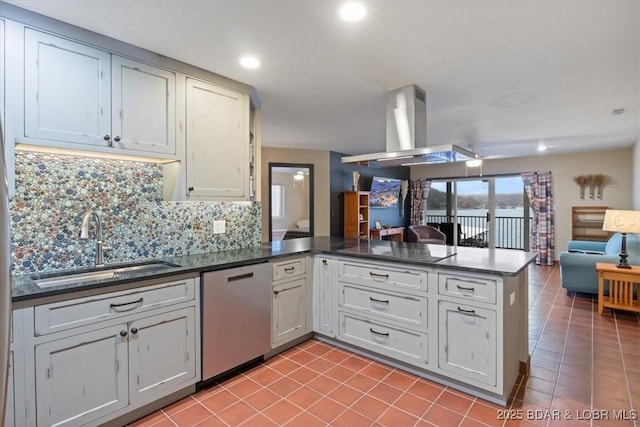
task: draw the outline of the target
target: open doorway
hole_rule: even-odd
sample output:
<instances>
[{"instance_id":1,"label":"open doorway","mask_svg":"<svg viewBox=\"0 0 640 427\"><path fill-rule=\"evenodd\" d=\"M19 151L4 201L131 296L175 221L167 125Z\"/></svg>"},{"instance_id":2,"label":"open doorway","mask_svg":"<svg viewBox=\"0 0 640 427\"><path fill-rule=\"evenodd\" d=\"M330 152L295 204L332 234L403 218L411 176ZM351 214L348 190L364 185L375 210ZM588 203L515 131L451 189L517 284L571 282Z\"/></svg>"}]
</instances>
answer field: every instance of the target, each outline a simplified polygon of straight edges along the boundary
<instances>
[{"instance_id":1,"label":"open doorway","mask_svg":"<svg viewBox=\"0 0 640 427\"><path fill-rule=\"evenodd\" d=\"M281 163L269 163L269 241L277 241L297 238L310 237L314 236L313 203L313 164Z\"/></svg>"}]
</instances>

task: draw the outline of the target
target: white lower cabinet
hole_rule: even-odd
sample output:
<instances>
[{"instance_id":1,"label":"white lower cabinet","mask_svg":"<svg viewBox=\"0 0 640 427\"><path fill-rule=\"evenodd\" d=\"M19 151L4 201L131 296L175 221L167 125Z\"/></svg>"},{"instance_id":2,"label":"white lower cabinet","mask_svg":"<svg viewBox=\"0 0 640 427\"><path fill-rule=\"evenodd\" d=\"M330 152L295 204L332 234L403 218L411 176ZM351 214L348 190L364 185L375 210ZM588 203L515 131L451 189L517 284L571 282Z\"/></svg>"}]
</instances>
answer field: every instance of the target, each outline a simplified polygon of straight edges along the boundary
<instances>
[{"instance_id":1,"label":"white lower cabinet","mask_svg":"<svg viewBox=\"0 0 640 427\"><path fill-rule=\"evenodd\" d=\"M497 351L496 322L497 315L496 311L456 302L441 301L439 303L439 368L463 380L470 380L492 386L496 386Z\"/></svg>"},{"instance_id":2,"label":"white lower cabinet","mask_svg":"<svg viewBox=\"0 0 640 427\"><path fill-rule=\"evenodd\" d=\"M394 265L378 263L374 264L363 263L357 260L336 260L336 272L335 277L338 294L337 308L338 318L338 339L401 361L424 368L429 363L428 304L428 272L420 269L407 269Z\"/></svg>"},{"instance_id":3,"label":"white lower cabinet","mask_svg":"<svg viewBox=\"0 0 640 427\"><path fill-rule=\"evenodd\" d=\"M502 404L506 402L520 372L522 336L526 339L520 320L523 308L517 305L522 291L526 293L527 272L511 277L435 267L423 268L395 263L372 263L371 260L318 256L315 261L313 307L315 332L389 360L408 365L446 384L465 391L474 390L477 395Z\"/></svg>"},{"instance_id":4,"label":"white lower cabinet","mask_svg":"<svg viewBox=\"0 0 640 427\"><path fill-rule=\"evenodd\" d=\"M273 346L285 343L301 335L306 329L305 290L307 279L303 278L274 286L273 287L272 314L272 342Z\"/></svg>"},{"instance_id":5,"label":"white lower cabinet","mask_svg":"<svg viewBox=\"0 0 640 427\"><path fill-rule=\"evenodd\" d=\"M276 348L304 335L311 332L311 299L307 271L312 269L306 265L311 263L311 259L307 257L298 257L272 262L272 328L271 338L272 342L272 348Z\"/></svg>"},{"instance_id":6,"label":"white lower cabinet","mask_svg":"<svg viewBox=\"0 0 640 427\"><path fill-rule=\"evenodd\" d=\"M9 355L9 361L8 374L6 396L5 418L4 423L5 427L16 427L17 425L15 421L15 396L14 373L14 350L10 350Z\"/></svg>"},{"instance_id":7,"label":"white lower cabinet","mask_svg":"<svg viewBox=\"0 0 640 427\"><path fill-rule=\"evenodd\" d=\"M25 337L24 350L26 356L24 370L28 382L33 377L34 388L27 387L24 400L26 422L18 420L20 411L16 410L16 425L59 426L97 426L196 383L200 378L199 329L197 321L199 314L198 278L189 278L153 283L137 288L85 297L38 304L21 309L19 318L24 321L24 331L31 335ZM103 313L99 316L89 316L90 311ZM35 407L35 415L31 415L30 407Z\"/></svg>"},{"instance_id":8,"label":"white lower cabinet","mask_svg":"<svg viewBox=\"0 0 640 427\"><path fill-rule=\"evenodd\" d=\"M128 336L126 323L108 328L101 329L48 342L35 346L35 365L37 398L36 402L37 422L38 426L51 426L82 425L128 406L128 350L127 346Z\"/></svg>"},{"instance_id":9,"label":"white lower cabinet","mask_svg":"<svg viewBox=\"0 0 640 427\"><path fill-rule=\"evenodd\" d=\"M195 309L192 307L166 313L132 322L129 326L129 355L130 399L131 403L146 403L163 396L177 384L186 382L196 377L195 352Z\"/></svg>"},{"instance_id":10,"label":"white lower cabinet","mask_svg":"<svg viewBox=\"0 0 640 427\"><path fill-rule=\"evenodd\" d=\"M316 257L314 262L313 305L313 331L319 333L334 337L335 335L335 320L336 312L334 307L336 287L333 281L333 273L334 259L327 257Z\"/></svg>"}]
</instances>

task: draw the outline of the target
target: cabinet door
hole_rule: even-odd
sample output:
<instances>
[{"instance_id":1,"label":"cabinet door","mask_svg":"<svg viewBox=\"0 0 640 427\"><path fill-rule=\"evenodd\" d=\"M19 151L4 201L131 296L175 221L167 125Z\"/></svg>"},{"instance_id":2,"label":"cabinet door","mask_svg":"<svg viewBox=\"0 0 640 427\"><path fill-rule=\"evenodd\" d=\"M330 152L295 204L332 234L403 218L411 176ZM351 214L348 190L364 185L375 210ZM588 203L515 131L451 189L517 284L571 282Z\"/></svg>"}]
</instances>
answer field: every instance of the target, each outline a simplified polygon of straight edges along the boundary
<instances>
[{"instance_id":1,"label":"cabinet door","mask_svg":"<svg viewBox=\"0 0 640 427\"><path fill-rule=\"evenodd\" d=\"M466 305L462 303L454 303L446 301L439 301L439 368L460 377L492 386L496 385L497 345L496 328L496 311Z\"/></svg>"},{"instance_id":2,"label":"cabinet door","mask_svg":"<svg viewBox=\"0 0 640 427\"><path fill-rule=\"evenodd\" d=\"M110 78L110 57L109 53L75 42L30 29L25 29L24 110L24 137L104 146L108 145L103 136L110 134L111 119Z\"/></svg>"},{"instance_id":3,"label":"cabinet door","mask_svg":"<svg viewBox=\"0 0 640 427\"><path fill-rule=\"evenodd\" d=\"M4 426L7 427L16 427L15 417L15 413L14 374L14 365L13 361L14 357L14 353L12 349L9 353L9 358L8 375L6 393L6 404Z\"/></svg>"},{"instance_id":4,"label":"cabinet door","mask_svg":"<svg viewBox=\"0 0 640 427\"><path fill-rule=\"evenodd\" d=\"M314 283L314 299L313 303L314 311L314 331L325 334L334 335L334 297L334 286L332 280L332 260L328 258L316 258L316 275Z\"/></svg>"},{"instance_id":5,"label":"cabinet door","mask_svg":"<svg viewBox=\"0 0 640 427\"><path fill-rule=\"evenodd\" d=\"M296 280L277 285L273 287L272 311L272 344L275 346L285 343L302 335L306 332L306 313L305 296L306 278Z\"/></svg>"},{"instance_id":6,"label":"cabinet door","mask_svg":"<svg viewBox=\"0 0 640 427\"><path fill-rule=\"evenodd\" d=\"M248 194L248 175L249 137L248 130L249 104L247 95L195 80L187 78L187 127L186 134L187 156L186 160L188 196L209 198L246 198Z\"/></svg>"},{"instance_id":7,"label":"cabinet door","mask_svg":"<svg viewBox=\"0 0 640 427\"><path fill-rule=\"evenodd\" d=\"M190 381L195 382L196 371L195 308L191 307L158 315L129 323L130 393L131 404L140 404L149 402L164 396L172 391L179 389L180 385Z\"/></svg>"},{"instance_id":8,"label":"cabinet door","mask_svg":"<svg viewBox=\"0 0 640 427\"><path fill-rule=\"evenodd\" d=\"M138 150L164 154L175 154L175 128L176 120L175 105L176 101L175 94L176 81L175 73L152 66L113 55L112 60L112 143L114 147Z\"/></svg>"},{"instance_id":9,"label":"cabinet door","mask_svg":"<svg viewBox=\"0 0 640 427\"><path fill-rule=\"evenodd\" d=\"M35 347L35 361L37 400L36 405L37 425L42 426L60 426L85 424L127 406L128 400L127 337L122 337L121 332L126 333L126 325L119 325L97 330L41 344Z\"/></svg>"}]
</instances>

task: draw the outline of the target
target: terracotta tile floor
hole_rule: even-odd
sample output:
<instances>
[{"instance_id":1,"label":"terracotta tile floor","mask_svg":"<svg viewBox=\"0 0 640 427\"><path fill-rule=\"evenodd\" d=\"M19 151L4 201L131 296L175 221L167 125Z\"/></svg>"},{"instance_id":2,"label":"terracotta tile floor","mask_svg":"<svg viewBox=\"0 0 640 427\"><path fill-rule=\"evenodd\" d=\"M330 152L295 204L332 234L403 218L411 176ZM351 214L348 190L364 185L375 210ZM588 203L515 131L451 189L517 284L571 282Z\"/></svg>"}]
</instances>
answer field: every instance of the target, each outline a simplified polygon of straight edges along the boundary
<instances>
[{"instance_id":1,"label":"terracotta tile floor","mask_svg":"<svg viewBox=\"0 0 640 427\"><path fill-rule=\"evenodd\" d=\"M558 266L529 268L531 376L521 382L507 409L315 340L310 340L244 373L191 396L132 424L136 427L193 426L358 426L553 426L562 425L591 426L640 426L640 421L613 419L623 416L634 418L633 408L640 411L640 317L627 312L606 310L603 315L597 315L597 299L587 295L568 296L560 286ZM504 415L511 415L512 420L503 420Z\"/></svg>"}]
</instances>

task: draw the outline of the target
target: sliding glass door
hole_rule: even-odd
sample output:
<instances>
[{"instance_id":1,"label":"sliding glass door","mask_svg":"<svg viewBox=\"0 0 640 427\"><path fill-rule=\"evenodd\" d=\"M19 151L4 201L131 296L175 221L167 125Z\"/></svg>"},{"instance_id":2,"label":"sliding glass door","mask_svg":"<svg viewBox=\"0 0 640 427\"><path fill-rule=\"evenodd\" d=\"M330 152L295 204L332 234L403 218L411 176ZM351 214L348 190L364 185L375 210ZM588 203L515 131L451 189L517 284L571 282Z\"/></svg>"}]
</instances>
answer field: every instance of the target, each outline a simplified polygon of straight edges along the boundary
<instances>
[{"instance_id":1,"label":"sliding glass door","mask_svg":"<svg viewBox=\"0 0 640 427\"><path fill-rule=\"evenodd\" d=\"M433 181L427 198L425 220L427 224L435 226L445 233L448 245L521 249L528 248L528 229L529 210L521 178L516 175L506 177L495 177Z\"/></svg>"}]
</instances>

